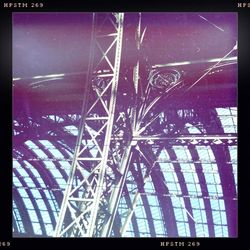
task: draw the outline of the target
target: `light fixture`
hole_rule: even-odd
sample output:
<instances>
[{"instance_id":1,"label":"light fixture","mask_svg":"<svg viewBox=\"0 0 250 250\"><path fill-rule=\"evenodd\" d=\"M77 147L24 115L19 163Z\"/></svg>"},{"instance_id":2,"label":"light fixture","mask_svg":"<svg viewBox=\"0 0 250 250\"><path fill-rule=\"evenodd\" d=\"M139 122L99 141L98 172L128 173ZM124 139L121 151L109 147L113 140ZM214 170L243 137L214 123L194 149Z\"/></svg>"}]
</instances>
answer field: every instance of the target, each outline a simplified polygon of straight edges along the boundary
<instances>
[{"instance_id":1,"label":"light fixture","mask_svg":"<svg viewBox=\"0 0 250 250\"><path fill-rule=\"evenodd\" d=\"M153 140L149 139L151 140L149 140L146 142L150 145L153 145L154 144Z\"/></svg>"},{"instance_id":2,"label":"light fixture","mask_svg":"<svg viewBox=\"0 0 250 250\"><path fill-rule=\"evenodd\" d=\"M206 138L203 142L205 144L209 144L209 142Z\"/></svg>"},{"instance_id":3,"label":"light fixture","mask_svg":"<svg viewBox=\"0 0 250 250\"><path fill-rule=\"evenodd\" d=\"M191 139L193 140L190 140L190 144L191 144L195 145L199 143L199 141L195 139Z\"/></svg>"},{"instance_id":4,"label":"light fixture","mask_svg":"<svg viewBox=\"0 0 250 250\"><path fill-rule=\"evenodd\" d=\"M214 144L218 145L224 143L219 139L214 139L213 142Z\"/></svg>"},{"instance_id":5,"label":"light fixture","mask_svg":"<svg viewBox=\"0 0 250 250\"><path fill-rule=\"evenodd\" d=\"M184 144L186 143L184 139L182 139L178 140L179 143Z\"/></svg>"}]
</instances>

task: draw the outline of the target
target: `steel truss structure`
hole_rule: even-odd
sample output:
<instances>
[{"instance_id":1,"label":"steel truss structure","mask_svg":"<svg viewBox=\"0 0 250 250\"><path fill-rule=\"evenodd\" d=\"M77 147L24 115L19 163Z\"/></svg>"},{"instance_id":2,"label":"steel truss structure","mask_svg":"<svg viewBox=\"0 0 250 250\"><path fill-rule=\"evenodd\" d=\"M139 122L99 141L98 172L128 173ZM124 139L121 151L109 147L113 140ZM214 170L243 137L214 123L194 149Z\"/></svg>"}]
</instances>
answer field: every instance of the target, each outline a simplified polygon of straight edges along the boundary
<instances>
[{"instance_id":1,"label":"steel truss structure","mask_svg":"<svg viewBox=\"0 0 250 250\"><path fill-rule=\"evenodd\" d=\"M62 205L58 223L55 233L55 237L68 236L78 236L85 237L100 236L103 225L106 219L107 210L106 212L107 203L104 193L109 191L110 185L107 180L106 176L111 164L109 156L110 152L111 136L115 114L118 81L119 77L120 63L123 33L123 22L124 14L118 14L105 15L100 17L100 15L94 15L94 36L92 41L93 47L91 51L90 67L89 72L91 78L86 80L90 85L85 93L80 130L73 160L72 171L69 177L68 184ZM72 220L67 226L63 225L67 211L71 214ZM77 180L74 184L75 173L77 168L82 174L82 180ZM93 102L89 102L87 97L94 92L96 98ZM89 174L85 172L86 164L89 168ZM94 156L89 150L96 151ZM105 33L103 33L102 26L105 26ZM98 51L101 52L98 58Z\"/></svg>"},{"instance_id":2,"label":"steel truss structure","mask_svg":"<svg viewBox=\"0 0 250 250\"><path fill-rule=\"evenodd\" d=\"M133 13L133 28L124 13L95 13L93 17L89 66L84 78L81 112L71 112L59 113L55 107L53 112L44 110L42 114L32 114L23 118L18 110L14 115L14 141L13 156L18 165L34 165L43 175L45 170L41 170L40 162L53 162L66 181L64 188L54 184L50 190L59 202L58 217L53 218L53 233L49 236L60 237L127 237L132 231L134 236L141 236L139 223L143 214L138 215L138 209L143 209L148 225L147 236L158 236L156 223L152 213L155 206L161 215L158 220L162 222L161 236L175 237L181 235L177 212L181 209L189 230L189 236L216 237L216 226L213 200L224 202L228 233L221 233L225 236L237 236L237 206L236 175L234 171L237 161L232 155L232 150L237 148L237 126L232 123L225 125L220 117L235 117L235 97L231 98L236 88L226 84L229 98L222 99L213 93L213 98L204 99L207 95L207 86L216 85L216 76L234 71L237 59L234 55L237 49L236 43L220 59L199 61L199 65L206 64L205 71L200 70L190 77L182 72L183 63L172 65L159 65L149 68L146 59L143 55L143 41L148 28L142 24L142 13ZM205 214L201 219L197 217L193 203L195 199L203 202L198 207L204 207ZM126 48L132 41L125 39L131 35L131 29L134 37L132 52ZM222 192L211 192L208 185L220 185ZM209 183L208 174L220 177L218 183ZM46 201L45 187L37 183L37 188ZM38 148L42 149L46 155L39 155L32 152ZM56 156L51 153L50 148L60 150L60 156ZM130 62L126 61L126 53L135 54ZM29 153L24 149L31 137L35 140L28 145ZM22 180L22 187L31 195L29 188ZM68 173L59 162L67 162ZM42 141L52 141L51 145L43 145ZM64 76L54 81L66 80L68 75ZM157 197L157 206L153 205L153 197ZM17 166L14 171L16 176L20 177ZM195 185L196 193L190 189L190 185ZM190 183L189 175L194 177L194 183ZM228 114L222 115L220 109L226 110ZM18 90L18 79L13 87ZM230 126L234 128L227 131L226 126ZM69 76L72 85L75 80ZM198 105L191 102L195 98ZM21 230L16 223L16 231ZM172 184L171 175L175 180ZM13 193L18 196L16 189ZM209 171L207 165L212 167Z\"/></svg>"}]
</instances>

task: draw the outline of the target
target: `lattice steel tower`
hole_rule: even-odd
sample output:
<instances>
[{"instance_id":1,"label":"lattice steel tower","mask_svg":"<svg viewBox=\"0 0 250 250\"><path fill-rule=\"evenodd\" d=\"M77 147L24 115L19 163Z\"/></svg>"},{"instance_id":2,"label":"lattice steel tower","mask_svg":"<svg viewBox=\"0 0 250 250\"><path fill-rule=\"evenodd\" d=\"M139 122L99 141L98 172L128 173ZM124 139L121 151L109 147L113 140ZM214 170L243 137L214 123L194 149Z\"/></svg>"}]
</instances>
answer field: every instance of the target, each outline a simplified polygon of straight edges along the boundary
<instances>
[{"instance_id":1,"label":"lattice steel tower","mask_svg":"<svg viewBox=\"0 0 250 250\"><path fill-rule=\"evenodd\" d=\"M172 150L172 145L188 145L191 152L196 145L216 147L220 144L224 149L229 143L236 146L237 140L236 133L218 133L219 129L211 114L207 120L200 109L174 109L174 99L176 95L180 101L196 83L208 75L217 67L227 65L222 63L238 48L235 47L199 76L196 81L188 79L184 84L182 72L176 68L166 67L162 69L152 68L148 71L146 61L141 52L143 39L146 31L142 26L140 13L134 14L133 27L126 31L126 13L99 13L93 15L89 66L85 86L79 131L67 185L61 207L58 221L54 233L54 237L111 237L114 230L116 236L124 236L132 219L137 204L146 183L151 178L162 180L165 178L160 174L161 153L167 146L172 154L170 160L164 159L164 163L168 161L179 167L179 163ZM132 182L136 179L137 185L130 203L125 209L125 212L117 216L118 205L124 192L128 193L125 181ZM200 127L199 134L188 134L184 132L184 125L195 121ZM187 207L192 207L186 199L180 206L187 212L189 223L193 225L197 223L188 211ZM174 193L170 195L164 181L156 188L156 192L176 197ZM164 211L162 216L172 224L171 211ZM160 203L167 204L169 197L163 196ZM227 202L226 206L235 208L235 203ZM229 174L226 178L233 182L233 177ZM226 188L224 192L231 196L230 192ZM132 175L128 178L128 171L132 171ZM173 226L173 232L177 233L177 228ZM127 58L129 54L132 58L129 62ZM133 39L131 39L131 30L133 31ZM207 65L213 61L205 61ZM193 158L199 158L194 153ZM183 163L190 163L187 159ZM152 170L156 170L152 176ZM163 102L165 106L161 108Z\"/></svg>"},{"instance_id":2,"label":"lattice steel tower","mask_svg":"<svg viewBox=\"0 0 250 250\"><path fill-rule=\"evenodd\" d=\"M107 236L110 234L117 205L124 181L126 173L126 160L115 159L121 157L128 159L129 150L124 147L117 148L118 143L111 139L117 132L118 128L113 124L119 122L122 118L121 113L116 113L117 97L122 48L124 15L123 13L110 13L108 14L93 14L93 26L91 42L90 59L88 74L86 82L87 84L83 102L82 115L71 171L61 208L58 222L55 231L54 236L59 237L90 237ZM82 175L82 179L78 179L75 175L78 170ZM114 154L114 150L119 150L115 158ZM120 141L124 138L119 134Z\"/></svg>"}]
</instances>

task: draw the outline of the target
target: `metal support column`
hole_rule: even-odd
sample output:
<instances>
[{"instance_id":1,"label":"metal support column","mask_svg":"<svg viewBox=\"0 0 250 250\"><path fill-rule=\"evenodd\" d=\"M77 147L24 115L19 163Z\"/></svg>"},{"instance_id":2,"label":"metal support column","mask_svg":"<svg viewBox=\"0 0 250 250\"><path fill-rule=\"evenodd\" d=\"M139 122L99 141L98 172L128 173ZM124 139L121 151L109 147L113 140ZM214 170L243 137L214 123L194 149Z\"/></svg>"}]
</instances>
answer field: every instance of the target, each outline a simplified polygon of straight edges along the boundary
<instances>
[{"instance_id":1,"label":"metal support column","mask_svg":"<svg viewBox=\"0 0 250 250\"><path fill-rule=\"evenodd\" d=\"M111 194L109 204L108 210L110 214L110 216L104 226L102 230L101 236L106 237L110 236L113 226L117 212L119 203L125 183L129 169L130 164L133 152L132 148L138 143L130 139L127 143L126 147L122 156L121 163L119 164L119 168L120 178L114 188ZM139 56L133 69L133 80L135 95L135 99L131 115L130 122L132 130L132 135L129 136L133 138L137 122L137 114L136 114L138 94L139 78ZM138 26L137 24L135 38L137 51L139 52L141 43L141 13L139 13Z\"/></svg>"},{"instance_id":2,"label":"metal support column","mask_svg":"<svg viewBox=\"0 0 250 250\"><path fill-rule=\"evenodd\" d=\"M105 221L107 212L105 212L106 201L104 195L108 188L108 184L105 177L109 169L109 151L113 124L114 120L121 56L124 13L100 13L94 14L93 23L92 48L90 54L90 63L87 82L86 84L88 89L85 93L78 138L74 156L72 166L60 211L58 222L54 233L54 237L98 237L100 228Z\"/></svg>"}]
</instances>

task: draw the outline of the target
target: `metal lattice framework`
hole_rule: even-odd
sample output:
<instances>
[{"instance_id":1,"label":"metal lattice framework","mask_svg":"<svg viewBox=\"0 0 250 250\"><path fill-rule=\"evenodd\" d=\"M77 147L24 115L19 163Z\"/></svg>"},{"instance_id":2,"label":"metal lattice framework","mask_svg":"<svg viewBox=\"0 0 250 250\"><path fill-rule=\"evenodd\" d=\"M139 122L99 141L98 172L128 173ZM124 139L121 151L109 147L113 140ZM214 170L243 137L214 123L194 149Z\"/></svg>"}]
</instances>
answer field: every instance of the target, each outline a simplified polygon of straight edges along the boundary
<instances>
[{"instance_id":1,"label":"metal lattice framework","mask_svg":"<svg viewBox=\"0 0 250 250\"><path fill-rule=\"evenodd\" d=\"M146 29L142 24L142 14L136 14L133 29L135 46L133 52L135 56L132 63L126 61L126 38L131 30L126 27L126 13L99 13L93 15L89 69L83 78L83 103L81 112L72 112L70 107L65 107L66 111L52 110L23 115L17 110L14 116L14 177L21 181L18 189L14 188L14 196L18 197L13 206L15 232L24 230L29 235L37 234L30 228L32 223L18 190L23 189L31 201L39 221L45 220L37 202L32 198L37 190L51 218L52 227L50 236L59 237L88 237L165 236L172 237L185 236L214 237L220 234L215 230L221 230L221 236L237 236L237 223L236 159L237 133L235 99L232 95L236 88L226 82L223 100L214 88L211 98L207 100L207 86L216 85L216 77L230 74L235 71L236 60L233 56L238 46L234 44L220 59L199 61L199 65L205 64L204 69L189 75L184 75L182 68L183 63L178 64L156 65L148 70L141 52ZM74 85L74 77L65 75L52 81L68 81ZM41 224L42 235L48 235L46 224ZM35 187L29 186L24 178L30 178ZM26 95L20 102L25 106ZM18 89L18 83L13 88Z\"/></svg>"},{"instance_id":2,"label":"metal lattice framework","mask_svg":"<svg viewBox=\"0 0 250 250\"><path fill-rule=\"evenodd\" d=\"M85 93L80 130L73 160L72 171L69 177L68 184L62 205L58 223L55 233L56 237L65 236L99 236L106 217L105 213L107 202L104 193L109 191L109 184L106 179L106 173L109 168L109 153L113 123L115 116L115 112L121 53L123 33L123 20L124 14L118 14L100 15L94 15L94 36L92 41L93 47L91 51L91 55L89 73L92 77L86 79L89 84L88 89ZM71 214L72 220L68 225L63 225L67 211ZM78 180L74 183L76 168L82 173L82 180ZM90 103L87 97L94 92L96 99ZM87 176L82 166L89 165L90 170ZM102 25L109 31L103 33ZM90 149L96 151L94 155L90 153ZM99 58L97 51L101 52ZM89 88L92 87L93 92ZM89 140L85 139L89 136Z\"/></svg>"}]
</instances>

